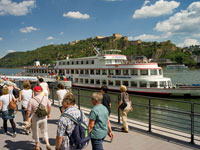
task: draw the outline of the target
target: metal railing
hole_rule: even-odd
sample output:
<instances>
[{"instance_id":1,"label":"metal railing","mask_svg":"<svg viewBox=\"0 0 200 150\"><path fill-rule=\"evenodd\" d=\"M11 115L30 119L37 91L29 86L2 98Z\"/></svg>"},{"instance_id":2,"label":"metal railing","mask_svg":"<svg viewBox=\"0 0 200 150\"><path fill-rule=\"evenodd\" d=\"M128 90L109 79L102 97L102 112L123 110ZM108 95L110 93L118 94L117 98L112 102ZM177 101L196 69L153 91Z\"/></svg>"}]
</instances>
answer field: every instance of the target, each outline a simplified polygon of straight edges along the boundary
<instances>
[{"instance_id":1,"label":"metal railing","mask_svg":"<svg viewBox=\"0 0 200 150\"><path fill-rule=\"evenodd\" d=\"M132 100L133 111L128 114L130 119L138 121L144 124L142 126L147 127L147 131L152 132L152 129L157 130L190 139L190 143L194 144L195 141L200 141L194 137L200 136L200 103L193 102L181 100L170 99L153 97L141 96L129 94ZM76 98L76 103L80 110L80 106L88 108L92 108L93 107L91 103L91 97L92 93L98 90L94 90L82 88L71 88L72 92ZM111 114L118 116L118 123L120 123L120 111L116 109L119 99L120 93L109 92L108 94L111 96L112 104L111 110ZM52 85L50 86L51 94L50 96L53 100L53 104L54 104L56 88ZM185 133L184 135L181 133Z\"/></svg>"}]
</instances>

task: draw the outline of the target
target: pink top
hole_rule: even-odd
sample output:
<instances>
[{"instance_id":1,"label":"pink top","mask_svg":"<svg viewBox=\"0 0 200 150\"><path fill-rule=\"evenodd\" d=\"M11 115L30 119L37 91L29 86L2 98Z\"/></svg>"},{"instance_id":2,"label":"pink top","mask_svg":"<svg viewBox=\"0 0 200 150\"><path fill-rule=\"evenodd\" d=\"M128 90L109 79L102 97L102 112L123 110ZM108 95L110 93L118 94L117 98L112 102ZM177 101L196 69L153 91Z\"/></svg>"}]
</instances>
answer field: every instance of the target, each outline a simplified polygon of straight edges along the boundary
<instances>
[{"instance_id":1,"label":"pink top","mask_svg":"<svg viewBox=\"0 0 200 150\"><path fill-rule=\"evenodd\" d=\"M27 110L30 110L32 113L35 112L39 104L39 102L40 104L42 100L42 104L46 107L50 107L51 105L51 103L47 97L48 96L44 96L40 94L36 96L29 101L27 106ZM37 98L37 102L36 100Z\"/></svg>"}]
</instances>

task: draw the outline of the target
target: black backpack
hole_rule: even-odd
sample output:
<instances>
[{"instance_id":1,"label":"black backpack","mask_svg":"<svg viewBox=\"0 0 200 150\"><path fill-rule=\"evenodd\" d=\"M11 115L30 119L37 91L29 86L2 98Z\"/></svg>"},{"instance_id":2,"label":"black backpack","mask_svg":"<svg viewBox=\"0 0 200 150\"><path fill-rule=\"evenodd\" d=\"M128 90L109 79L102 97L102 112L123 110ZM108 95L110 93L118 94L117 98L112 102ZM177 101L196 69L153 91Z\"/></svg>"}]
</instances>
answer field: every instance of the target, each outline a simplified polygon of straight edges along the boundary
<instances>
[{"instance_id":1,"label":"black backpack","mask_svg":"<svg viewBox=\"0 0 200 150\"><path fill-rule=\"evenodd\" d=\"M13 94L15 98L19 98L19 96L20 90L15 88L13 90Z\"/></svg>"},{"instance_id":2,"label":"black backpack","mask_svg":"<svg viewBox=\"0 0 200 150\"><path fill-rule=\"evenodd\" d=\"M62 116L69 118L69 119L75 123L75 127L70 136L68 135L67 131L65 131L67 136L69 137L70 146L71 146L76 149L81 149L85 147L89 144L90 139L88 126L83 122L83 115L81 110L80 113L81 111L81 116L80 120L78 119L76 119L72 116L68 114L63 113Z\"/></svg>"}]
</instances>

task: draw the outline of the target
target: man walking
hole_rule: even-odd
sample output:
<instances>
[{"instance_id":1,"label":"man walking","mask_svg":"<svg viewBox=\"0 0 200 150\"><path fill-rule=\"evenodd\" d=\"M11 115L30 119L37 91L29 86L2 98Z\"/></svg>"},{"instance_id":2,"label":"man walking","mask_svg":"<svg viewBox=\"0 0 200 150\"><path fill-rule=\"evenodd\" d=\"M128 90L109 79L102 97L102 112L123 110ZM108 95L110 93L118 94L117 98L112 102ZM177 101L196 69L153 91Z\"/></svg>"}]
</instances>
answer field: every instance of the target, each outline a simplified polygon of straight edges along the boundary
<instances>
[{"instance_id":1,"label":"man walking","mask_svg":"<svg viewBox=\"0 0 200 150\"><path fill-rule=\"evenodd\" d=\"M101 93L103 94L103 98L102 103L108 110L110 116L111 110L111 99L109 95L107 94L108 88L107 86L102 86L100 89Z\"/></svg>"},{"instance_id":2,"label":"man walking","mask_svg":"<svg viewBox=\"0 0 200 150\"><path fill-rule=\"evenodd\" d=\"M61 115L60 120L59 118L57 128L56 145L56 150L73 150L74 148L70 145L68 136L72 136L71 135L75 127L75 123L70 119L67 117L63 115ZM73 95L71 94L66 94L63 99L62 106L63 106L64 114L68 114L72 116L76 120L81 118L81 114L80 110L76 109L78 108L74 106L75 104L75 99ZM87 121L85 116L84 113L82 113L83 121L86 125L87 123Z\"/></svg>"}]
</instances>

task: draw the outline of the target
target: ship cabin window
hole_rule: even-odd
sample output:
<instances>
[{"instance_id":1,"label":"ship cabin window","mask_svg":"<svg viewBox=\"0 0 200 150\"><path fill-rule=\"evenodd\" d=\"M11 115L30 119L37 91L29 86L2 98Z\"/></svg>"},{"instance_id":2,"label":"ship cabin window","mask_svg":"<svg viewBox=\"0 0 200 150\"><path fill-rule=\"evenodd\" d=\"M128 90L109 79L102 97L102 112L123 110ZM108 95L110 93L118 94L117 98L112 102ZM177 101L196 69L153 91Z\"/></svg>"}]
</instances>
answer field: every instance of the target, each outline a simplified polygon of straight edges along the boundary
<instances>
[{"instance_id":1,"label":"ship cabin window","mask_svg":"<svg viewBox=\"0 0 200 150\"><path fill-rule=\"evenodd\" d=\"M138 75L138 70L136 69L132 69L131 71L131 75L136 76Z\"/></svg>"},{"instance_id":2,"label":"ship cabin window","mask_svg":"<svg viewBox=\"0 0 200 150\"><path fill-rule=\"evenodd\" d=\"M128 81L123 81L123 85L128 86L129 86Z\"/></svg>"},{"instance_id":3,"label":"ship cabin window","mask_svg":"<svg viewBox=\"0 0 200 150\"><path fill-rule=\"evenodd\" d=\"M89 70L85 70L85 74L89 74Z\"/></svg>"},{"instance_id":4,"label":"ship cabin window","mask_svg":"<svg viewBox=\"0 0 200 150\"><path fill-rule=\"evenodd\" d=\"M94 60L91 60L91 64L94 64Z\"/></svg>"},{"instance_id":5,"label":"ship cabin window","mask_svg":"<svg viewBox=\"0 0 200 150\"><path fill-rule=\"evenodd\" d=\"M67 68L66 73L67 74L69 74L69 70Z\"/></svg>"},{"instance_id":6,"label":"ship cabin window","mask_svg":"<svg viewBox=\"0 0 200 150\"><path fill-rule=\"evenodd\" d=\"M93 75L94 75L94 70L90 70L90 74Z\"/></svg>"},{"instance_id":7,"label":"ship cabin window","mask_svg":"<svg viewBox=\"0 0 200 150\"><path fill-rule=\"evenodd\" d=\"M72 74L74 74L74 70L72 68L71 73Z\"/></svg>"},{"instance_id":8,"label":"ship cabin window","mask_svg":"<svg viewBox=\"0 0 200 150\"><path fill-rule=\"evenodd\" d=\"M88 60L87 59L86 64L89 64Z\"/></svg>"},{"instance_id":9,"label":"ship cabin window","mask_svg":"<svg viewBox=\"0 0 200 150\"><path fill-rule=\"evenodd\" d=\"M74 61L72 61L72 65L74 65Z\"/></svg>"},{"instance_id":10,"label":"ship cabin window","mask_svg":"<svg viewBox=\"0 0 200 150\"><path fill-rule=\"evenodd\" d=\"M68 60L67 63L68 66L70 64Z\"/></svg>"},{"instance_id":11,"label":"ship cabin window","mask_svg":"<svg viewBox=\"0 0 200 150\"><path fill-rule=\"evenodd\" d=\"M84 74L84 70L82 68L80 71L80 74Z\"/></svg>"},{"instance_id":12,"label":"ship cabin window","mask_svg":"<svg viewBox=\"0 0 200 150\"><path fill-rule=\"evenodd\" d=\"M96 75L100 75L100 70L96 70Z\"/></svg>"},{"instance_id":13,"label":"ship cabin window","mask_svg":"<svg viewBox=\"0 0 200 150\"><path fill-rule=\"evenodd\" d=\"M78 83L78 78L75 78L75 82Z\"/></svg>"},{"instance_id":14,"label":"ship cabin window","mask_svg":"<svg viewBox=\"0 0 200 150\"><path fill-rule=\"evenodd\" d=\"M159 75L162 75L162 69L159 69Z\"/></svg>"},{"instance_id":15,"label":"ship cabin window","mask_svg":"<svg viewBox=\"0 0 200 150\"><path fill-rule=\"evenodd\" d=\"M121 70L115 70L116 75L121 75Z\"/></svg>"},{"instance_id":16,"label":"ship cabin window","mask_svg":"<svg viewBox=\"0 0 200 150\"><path fill-rule=\"evenodd\" d=\"M109 70L109 74L107 75L114 75L114 70Z\"/></svg>"},{"instance_id":17,"label":"ship cabin window","mask_svg":"<svg viewBox=\"0 0 200 150\"><path fill-rule=\"evenodd\" d=\"M166 81L160 81L160 87L166 87Z\"/></svg>"},{"instance_id":18,"label":"ship cabin window","mask_svg":"<svg viewBox=\"0 0 200 150\"><path fill-rule=\"evenodd\" d=\"M141 69L140 71L140 75L148 75L148 69Z\"/></svg>"},{"instance_id":19,"label":"ship cabin window","mask_svg":"<svg viewBox=\"0 0 200 150\"><path fill-rule=\"evenodd\" d=\"M157 85L157 82L149 82L150 87L157 87L158 83Z\"/></svg>"},{"instance_id":20,"label":"ship cabin window","mask_svg":"<svg viewBox=\"0 0 200 150\"><path fill-rule=\"evenodd\" d=\"M157 75L157 69L150 69L150 75Z\"/></svg>"},{"instance_id":21,"label":"ship cabin window","mask_svg":"<svg viewBox=\"0 0 200 150\"><path fill-rule=\"evenodd\" d=\"M96 84L100 85L98 84L100 84L100 80L98 78L96 81Z\"/></svg>"},{"instance_id":22,"label":"ship cabin window","mask_svg":"<svg viewBox=\"0 0 200 150\"><path fill-rule=\"evenodd\" d=\"M81 64L84 64L84 61L81 61Z\"/></svg>"},{"instance_id":23,"label":"ship cabin window","mask_svg":"<svg viewBox=\"0 0 200 150\"><path fill-rule=\"evenodd\" d=\"M81 77L80 82L81 83L83 83L83 79Z\"/></svg>"},{"instance_id":24,"label":"ship cabin window","mask_svg":"<svg viewBox=\"0 0 200 150\"><path fill-rule=\"evenodd\" d=\"M145 81L140 81L140 87L147 87L147 82Z\"/></svg>"},{"instance_id":25,"label":"ship cabin window","mask_svg":"<svg viewBox=\"0 0 200 150\"><path fill-rule=\"evenodd\" d=\"M125 70L123 70L123 75L129 75L129 70L127 69Z\"/></svg>"},{"instance_id":26,"label":"ship cabin window","mask_svg":"<svg viewBox=\"0 0 200 150\"><path fill-rule=\"evenodd\" d=\"M76 64L79 64L79 61L76 61Z\"/></svg>"},{"instance_id":27,"label":"ship cabin window","mask_svg":"<svg viewBox=\"0 0 200 150\"><path fill-rule=\"evenodd\" d=\"M106 64L112 64L112 60L108 59L106 60Z\"/></svg>"},{"instance_id":28,"label":"ship cabin window","mask_svg":"<svg viewBox=\"0 0 200 150\"><path fill-rule=\"evenodd\" d=\"M102 70L102 75L107 75L107 74L105 69Z\"/></svg>"},{"instance_id":29,"label":"ship cabin window","mask_svg":"<svg viewBox=\"0 0 200 150\"><path fill-rule=\"evenodd\" d=\"M137 87L137 82L135 81L131 81L131 87Z\"/></svg>"},{"instance_id":30,"label":"ship cabin window","mask_svg":"<svg viewBox=\"0 0 200 150\"><path fill-rule=\"evenodd\" d=\"M75 74L79 74L79 70L75 70Z\"/></svg>"},{"instance_id":31,"label":"ship cabin window","mask_svg":"<svg viewBox=\"0 0 200 150\"><path fill-rule=\"evenodd\" d=\"M107 85L107 81L106 80L102 80L102 85Z\"/></svg>"},{"instance_id":32,"label":"ship cabin window","mask_svg":"<svg viewBox=\"0 0 200 150\"><path fill-rule=\"evenodd\" d=\"M85 79L85 83L88 84L89 82L89 80L87 79Z\"/></svg>"},{"instance_id":33,"label":"ship cabin window","mask_svg":"<svg viewBox=\"0 0 200 150\"><path fill-rule=\"evenodd\" d=\"M59 62L59 65L61 65L61 62Z\"/></svg>"},{"instance_id":34,"label":"ship cabin window","mask_svg":"<svg viewBox=\"0 0 200 150\"><path fill-rule=\"evenodd\" d=\"M90 82L90 84L94 84L94 79L91 79Z\"/></svg>"},{"instance_id":35,"label":"ship cabin window","mask_svg":"<svg viewBox=\"0 0 200 150\"><path fill-rule=\"evenodd\" d=\"M116 80L115 82L115 86L121 86L121 81L120 80Z\"/></svg>"},{"instance_id":36,"label":"ship cabin window","mask_svg":"<svg viewBox=\"0 0 200 150\"><path fill-rule=\"evenodd\" d=\"M113 86L113 81L109 80L108 83L108 85Z\"/></svg>"}]
</instances>

